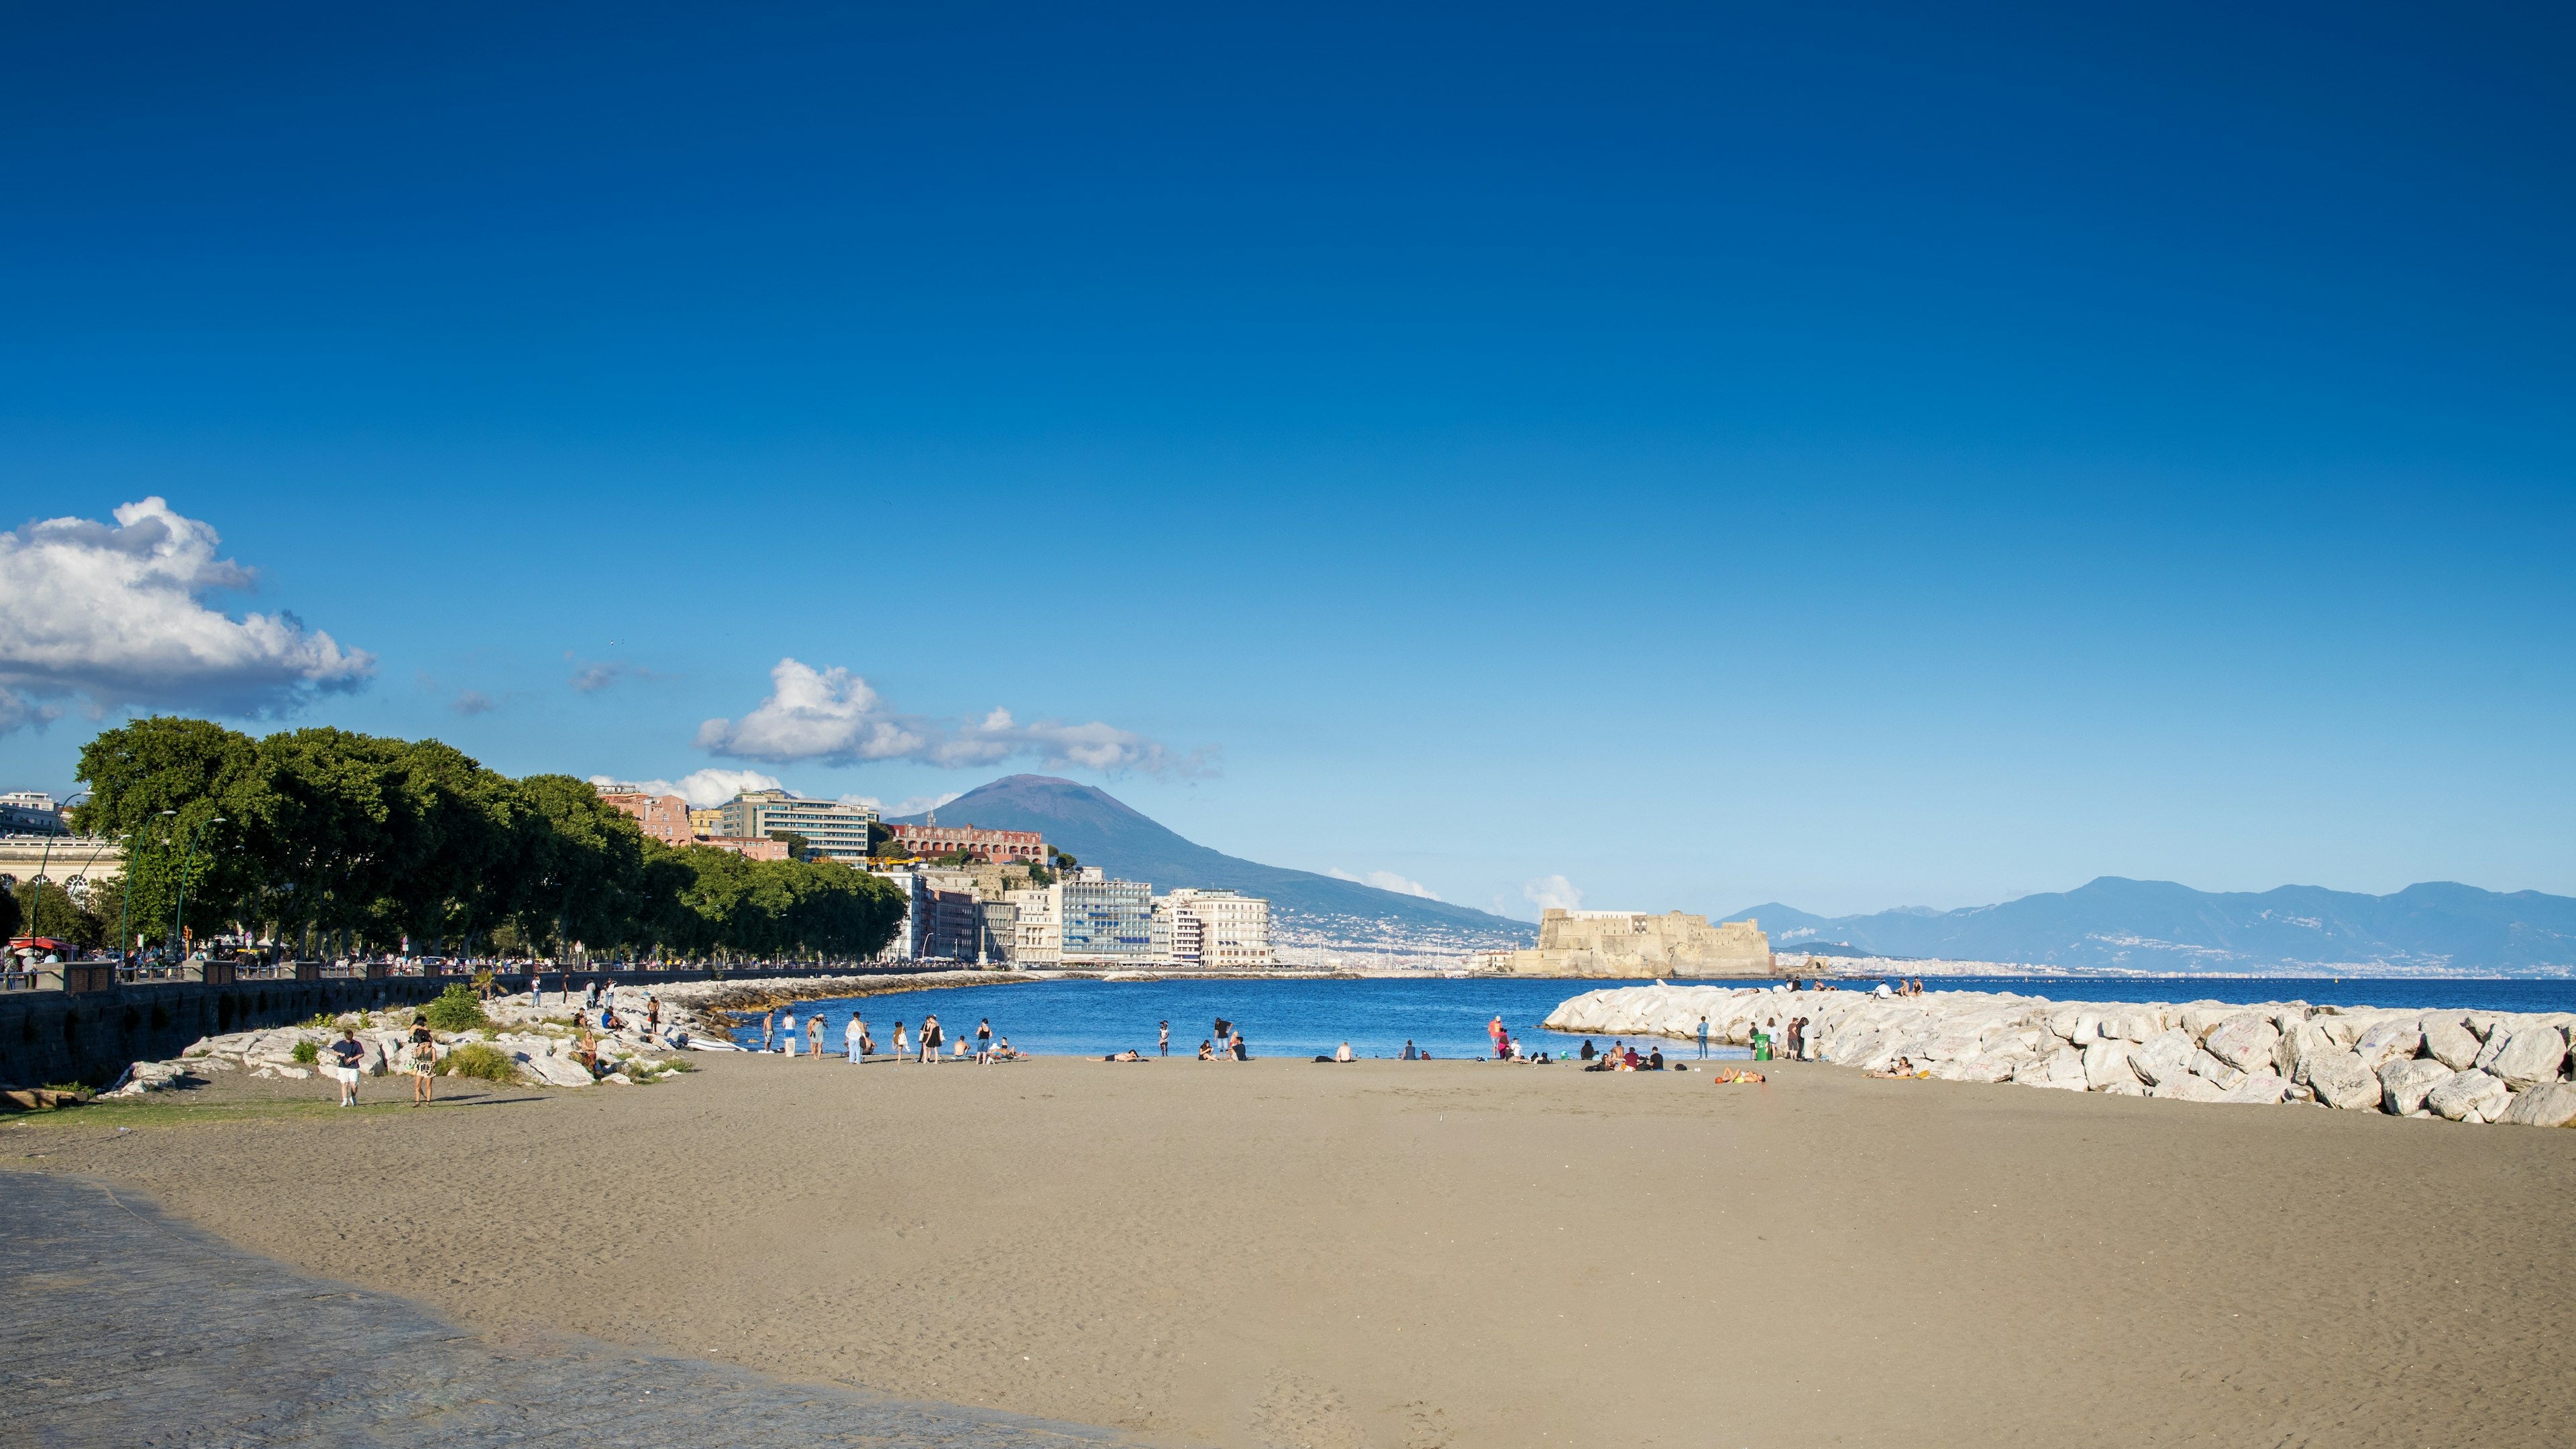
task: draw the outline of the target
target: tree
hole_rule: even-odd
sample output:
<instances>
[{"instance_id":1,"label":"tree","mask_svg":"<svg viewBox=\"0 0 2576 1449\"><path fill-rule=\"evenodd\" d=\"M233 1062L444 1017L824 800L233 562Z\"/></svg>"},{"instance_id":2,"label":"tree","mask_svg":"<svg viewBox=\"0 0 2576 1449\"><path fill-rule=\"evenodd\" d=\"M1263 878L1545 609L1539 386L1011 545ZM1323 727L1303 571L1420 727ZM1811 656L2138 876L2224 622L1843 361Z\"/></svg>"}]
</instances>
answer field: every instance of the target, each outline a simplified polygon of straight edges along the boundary
<instances>
[{"instance_id":1,"label":"tree","mask_svg":"<svg viewBox=\"0 0 2576 1449\"><path fill-rule=\"evenodd\" d=\"M0 940L19 935L22 916L14 888L7 891L0 891Z\"/></svg>"},{"instance_id":2,"label":"tree","mask_svg":"<svg viewBox=\"0 0 2576 1449\"><path fill-rule=\"evenodd\" d=\"M64 887L48 879L22 883L9 893L18 921L11 934L49 937L71 942L86 948L102 945L114 927L103 927L97 918L76 901Z\"/></svg>"},{"instance_id":3,"label":"tree","mask_svg":"<svg viewBox=\"0 0 2576 1449\"><path fill-rule=\"evenodd\" d=\"M767 833L769 839L781 842L787 846L789 859L795 861L807 860L810 843L801 833L788 830L772 830Z\"/></svg>"}]
</instances>

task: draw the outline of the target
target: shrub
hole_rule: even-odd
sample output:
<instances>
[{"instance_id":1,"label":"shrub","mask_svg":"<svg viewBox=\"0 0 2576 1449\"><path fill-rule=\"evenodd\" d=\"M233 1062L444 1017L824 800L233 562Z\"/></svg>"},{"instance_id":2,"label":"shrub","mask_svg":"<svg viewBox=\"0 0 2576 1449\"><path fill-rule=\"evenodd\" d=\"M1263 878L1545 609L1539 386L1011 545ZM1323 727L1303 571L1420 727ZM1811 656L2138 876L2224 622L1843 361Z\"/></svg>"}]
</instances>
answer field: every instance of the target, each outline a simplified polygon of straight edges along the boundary
<instances>
[{"instance_id":1,"label":"shrub","mask_svg":"<svg viewBox=\"0 0 2576 1449\"><path fill-rule=\"evenodd\" d=\"M478 1042L454 1048L446 1058L446 1068L451 1075L476 1078L501 1083L516 1081L518 1071L517 1064L510 1055L495 1047Z\"/></svg>"},{"instance_id":2,"label":"shrub","mask_svg":"<svg viewBox=\"0 0 2576 1449\"><path fill-rule=\"evenodd\" d=\"M491 1024L471 987L460 983L447 986L442 995L427 1005L423 1015L433 1029L454 1034L487 1027Z\"/></svg>"},{"instance_id":3,"label":"shrub","mask_svg":"<svg viewBox=\"0 0 2576 1449\"><path fill-rule=\"evenodd\" d=\"M308 1038L299 1040L291 1050L291 1059L298 1064L310 1065L318 1062L319 1048L317 1043Z\"/></svg>"}]
</instances>

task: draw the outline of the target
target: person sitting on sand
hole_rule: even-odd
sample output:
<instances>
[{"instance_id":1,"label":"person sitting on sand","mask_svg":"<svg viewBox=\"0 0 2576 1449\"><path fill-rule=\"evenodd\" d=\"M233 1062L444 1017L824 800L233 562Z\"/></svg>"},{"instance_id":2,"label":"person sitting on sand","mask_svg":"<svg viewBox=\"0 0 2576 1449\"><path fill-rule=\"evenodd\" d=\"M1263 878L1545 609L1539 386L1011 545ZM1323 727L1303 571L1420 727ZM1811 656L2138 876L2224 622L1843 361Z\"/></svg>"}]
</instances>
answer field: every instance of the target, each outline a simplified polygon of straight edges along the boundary
<instances>
[{"instance_id":1,"label":"person sitting on sand","mask_svg":"<svg viewBox=\"0 0 2576 1449\"><path fill-rule=\"evenodd\" d=\"M1233 1032L1231 1054L1234 1061L1249 1062L1248 1045L1245 1035L1239 1027Z\"/></svg>"},{"instance_id":2,"label":"person sitting on sand","mask_svg":"<svg viewBox=\"0 0 2576 1449\"><path fill-rule=\"evenodd\" d=\"M1659 1046L1653 1049L1648 1059L1648 1069L1660 1071L1665 1069L1665 1060Z\"/></svg>"},{"instance_id":3,"label":"person sitting on sand","mask_svg":"<svg viewBox=\"0 0 2576 1449\"><path fill-rule=\"evenodd\" d=\"M1419 1055L1416 1047L1411 1039L1407 1039L1402 1051L1401 1060L1410 1061L1417 1060Z\"/></svg>"},{"instance_id":4,"label":"person sitting on sand","mask_svg":"<svg viewBox=\"0 0 2576 1449\"><path fill-rule=\"evenodd\" d=\"M1197 1059L1204 1062L1216 1060L1211 1040L1203 1039L1198 1048Z\"/></svg>"},{"instance_id":5,"label":"person sitting on sand","mask_svg":"<svg viewBox=\"0 0 2576 1449\"><path fill-rule=\"evenodd\" d=\"M1346 1039L1340 1045L1334 1055L1334 1061L1341 1063L1347 1063L1355 1060L1352 1048Z\"/></svg>"},{"instance_id":6,"label":"person sitting on sand","mask_svg":"<svg viewBox=\"0 0 2576 1449\"><path fill-rule=\"evenodd\" d=\"M1120 1062L1125 1063L1140 1062L1149 1060L1135 1049L1128 1049L1123 1051L1106 1055L1101 1059L1105 1062Z\"/></svg>"},{"instance_id":7,"label":"person sitting on sand","mask_svg":"<svg viewBox=\"0 0 2576 1449\"><path fill-rule=\"evenodd\" d=\"M1000 1038L990 1055L993 1061L1010 1061L1023 1059L1024 1054L1018 1052L1010 1046L1007 1037Z\"/></svg>"},{"instance_id":8,"label":"person sitting on sand","mask_svg":"<svg viewBox=\"0 0 2576 1449\"><path fill-rule=\"evenodd\" d=\"M1578 1055L1581 1060L1588 1063L1594 1060L1597 1054L1592 1041L1587 1037L1582 1042Z\"/></svg>"}]
</instances>

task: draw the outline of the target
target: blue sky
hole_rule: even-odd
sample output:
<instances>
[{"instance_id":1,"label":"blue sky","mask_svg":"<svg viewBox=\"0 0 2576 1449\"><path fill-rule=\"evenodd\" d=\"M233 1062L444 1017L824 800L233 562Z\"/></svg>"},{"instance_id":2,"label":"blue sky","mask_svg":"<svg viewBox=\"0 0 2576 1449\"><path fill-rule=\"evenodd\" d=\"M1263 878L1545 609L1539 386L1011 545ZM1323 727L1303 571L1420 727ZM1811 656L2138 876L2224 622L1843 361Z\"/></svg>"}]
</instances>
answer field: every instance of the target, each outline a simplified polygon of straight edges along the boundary
<instances>
[{"instance_id":1,"label":"blue sky","mask_svg":"<svg viewBox=\"0 0 2576 1449\"><path fill-rule=\"evenodd\" d=\"M1544 899L1633 908L1958 906L2120 873L2236 890L2299 882L2384 892L2423 878L2576 893L2572 535L2576 27L2558 11L1909 9L1335 10L1307 7L733 11L77 7L12 15L0 54L0 527L20 526L0 560L0 788L64 788L95 720L158 707L446 738L501 769L660 778L749 769L815 794L930 799L1021 768L1093 780L1201 842L1274 863L1392 877L1525 917ZM222 535L210 550L178 524L110 517L146 497Z\"/></svg>"}]
</instances>

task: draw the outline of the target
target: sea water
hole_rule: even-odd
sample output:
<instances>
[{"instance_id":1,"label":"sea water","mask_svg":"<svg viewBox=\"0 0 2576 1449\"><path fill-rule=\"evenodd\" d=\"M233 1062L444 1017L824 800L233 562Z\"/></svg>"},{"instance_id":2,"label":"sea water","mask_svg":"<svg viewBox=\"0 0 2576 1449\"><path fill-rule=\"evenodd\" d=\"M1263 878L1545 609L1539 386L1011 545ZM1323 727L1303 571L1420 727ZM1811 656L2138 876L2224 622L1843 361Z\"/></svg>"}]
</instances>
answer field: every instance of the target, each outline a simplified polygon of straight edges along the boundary
<instances>
[{"instance_id":1,"label":"sea water","mask_svg":"<svg viewBox=\"0 0 2576 1449\"><path fill-rule=\"evenodd\" d=\"M1397 1058L1408 1042L1440 1059L1491 1055L1487 1024L1498 1017L1529 1053L1574 1051L1582 1038L1546 1032L1538 1024L1564 1000L1594 989L1649 984L1643 981L1483 978L1271 980L1052 981L798 1002L798 1023L823 1015L827 1049L840 1050L843 1025L855 1008L867 1023L880 1052L890 1052L896 1021L916 1045L922 1014L936 1013L951 1045L988 1019L998 1037L1029 1054L1098 1056L1131 1048L1153 1055L1159 1022L1170 1022L1173 1056L1194 1056L1220 1016L1242 1029L1254 1057L1329 1056L1345 1041L1361 1057ZM2532 1012L2576 1010L2576 979L1943 977L1925 979L1926 990L1974 990L2089 1001L2305 1001L2318 1005ZM734 1040L756 1047L760 1032L756 1017ZM1696 1045L1664 1043L1667 1054L1695 1058ZM1842 990L1868 990L1876 979L1845 980ZM1783 993L1784 1018L1796 997Z\"/></svg>"}]
</instances>

